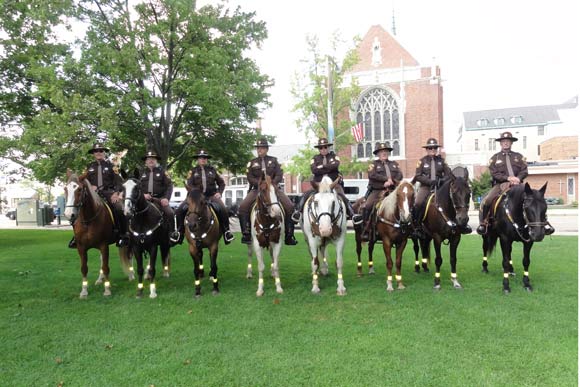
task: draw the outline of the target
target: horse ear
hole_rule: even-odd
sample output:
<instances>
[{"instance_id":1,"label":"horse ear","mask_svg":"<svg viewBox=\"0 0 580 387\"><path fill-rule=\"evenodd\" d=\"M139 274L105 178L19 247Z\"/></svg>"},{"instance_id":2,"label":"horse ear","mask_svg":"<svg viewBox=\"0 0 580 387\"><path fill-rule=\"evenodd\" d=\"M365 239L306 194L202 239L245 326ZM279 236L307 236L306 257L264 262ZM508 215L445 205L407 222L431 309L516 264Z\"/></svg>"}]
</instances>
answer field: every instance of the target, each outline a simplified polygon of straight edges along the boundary
<instances>
[{"instance_id":1,"label":"horse ear","mask_svg":"<svg viewBox=\"0 0 580 387\"><path fill-rule=\"evenodd\" d=\"M319 183L312 180L311 183L311 185L315 191L316 192L320 191L319 190Z\"/></svg>"},{"instance_id":2,"label":"horse ear","mask_svg":"<svg viewBox=\"0 0 580 387\"><path fill-rule=\"evenodd\" d=\"M543 196L544 196L547 188L548 182L546 182L540 189L539 191L542 195Z\"/></svg>"},{"instance_id":3,"label":"horse ear","mask_svg":"<svg viewBox=\"0 0 580 387\"><path fill-rule=\"evenodd\" d=\"M469 180L469 172L467 168L464 168L464 178L465 180Z\"/></svg>"},{"instance_id":4,"label":"horse ear","mask_svg":"<svg viewBox=\"0 0 580 387\"><path fill-rule=\"evenodd\" d=\"M133 173L133 178L137 179L138 180L140 179L140 175L141 175L139 170L138 168L134 168Z\"/></svg>"},{"instance_id":5,"label":"horse ear","mask_svg":"<svg viewBox=\"0 0 580 387\"><path fill-rule=\"evenodd\" d=\"M69 168L67 168L66 173L67 182L69 180L72 173L72 170Z\"/></svg>"},{"instance_id":6,"label":"horse ear","mask_svg":"<svg viewBox=\"0 0 580 387\"><path fill-rule=\"evenodd\" d=\"M533 194L533 192L529 184L526 181L524 188L524 192L527 194Z\"/></svg>"}]
</instances>

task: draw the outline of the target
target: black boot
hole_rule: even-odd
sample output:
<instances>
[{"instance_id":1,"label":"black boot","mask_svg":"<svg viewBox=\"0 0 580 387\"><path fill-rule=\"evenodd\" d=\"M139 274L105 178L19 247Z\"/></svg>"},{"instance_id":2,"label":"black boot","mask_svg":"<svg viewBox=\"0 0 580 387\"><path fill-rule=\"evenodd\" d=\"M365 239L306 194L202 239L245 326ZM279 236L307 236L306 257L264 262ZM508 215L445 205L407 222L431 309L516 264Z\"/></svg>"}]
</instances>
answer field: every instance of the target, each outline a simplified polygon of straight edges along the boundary
<instances>
[{"instance_id":1,"label":"black boot","mask_svg":"<svg viewBox=\"0 0 580 387\"><path fill-rule=\"evenodd\" d=\"M345 197L344 196L343 200L345 203L347 214L352 220L354 226L361 224L362 222L363 224L363 216L355 212L349 200Z\"/></svg>"},{"instance_id":2,"label":"black boot","mask_svg":"<svg viewBox=\"0 0 580 387\"><path fill-rule=\"evenodd\" d=\"M116 209L116 220L118 225L119 235L119 239L116 244L119 247L124 247L129 245L129 236L127 230L127 225L126 218L122 211L117 211Z\"/></svg>"},{"instance_id":3,"label":"black boot","mask_svg":"<svg viewBox=\"0 0 580 387\"><path fill-rule=\"evenodd\" d=\"M293 222L297 224L301 221L302 213L306 200L308 199L311 193L312 192L307 192L302 195L302 196L293 213L291 216Z\"/></svg>"},{"instance_id":4,"label":"black boot","mask_svg":"<svg viewBox=\"0 0 580 387\"><path fill-rule=\"evenodd\" d=\"M482 203L481 206L479 213L479 219L480 223L476 230L476 232L480 235L484 235L487 233L488 221L488 206Z\"/></svg>"},{"instance_id":5,"label":"black boot","mask_svg":"<svg viewBox=\"0 0 580 387\"><path fill-rule=\"evenodd\" d=\"M185 234L185 230L184 223L187 210L187 204L184 200L178 207L175 211L175 217L177 232L179 235L176 244L182 244L184 239Z\"/></svg>"},{"instance_id":6,"label":"black boot","mask_svg":"<svg viewBox=\"0 0 580 387\"><path fill-rule=\"evenodd\" d=\"M250 222L249 215L247 214L243 214L239 213L238 215L242 236L241 243L251 245L252 241L250 230Z\"/></svg>"},{"instance_id":7,"label":"black boot","mask_svg":"<svg viewBox=\"0 0 580 387\"><path fill-rule=\"evenodd\" d=\"M413 231L411 235L413 238L420 239L424 239L425 237L419 217L422 212L420 208L418 207L413 207L411 212L412 212Z\"/></svg>"},{"instance_id":8,"label":"black boot","mask_svg":"<svg viewBox=\"0 0 580 387\"><path fill-rule=\"evenodd\" d=\"M285 220L285 244L288 245L297 245L298 243L295 238L294 235L294 224L291 218L287 217Z\"/></svg>"},{"instance_id":9,"label":"black boot","mask_svg":"<svg viewBox=\"0 0 580 387\"><path fill-rule=\"evenodd\" d=\"M72 238L69 242L68 247L68 248L75 249L77 248L76 240L74 234Z\"/></svg>"},{"instance_id":10,"label":"black boot","mask_svg":"<svg viewBox=\"0 0 580 387\"><path fill-rule=\"evenodd\" d=\"M369 230L370 226L369 221L371 211L365 208L363 208L363 232L361 238L364 242L369 241Z\"/></svg>"},{"instance_id":11,"label":"black boot","mask_svg":"<svg viewBox=\"0 0 580 387\"><path fill-rule=\"evenodd\" d=\"M230 230L229 219L229 215L227 210L225 207L217 206L217 213L219 217L220 227L222 231L224 242L227 245L231 243L234 239L234 236Z\"/></svg>"}]
</instances>

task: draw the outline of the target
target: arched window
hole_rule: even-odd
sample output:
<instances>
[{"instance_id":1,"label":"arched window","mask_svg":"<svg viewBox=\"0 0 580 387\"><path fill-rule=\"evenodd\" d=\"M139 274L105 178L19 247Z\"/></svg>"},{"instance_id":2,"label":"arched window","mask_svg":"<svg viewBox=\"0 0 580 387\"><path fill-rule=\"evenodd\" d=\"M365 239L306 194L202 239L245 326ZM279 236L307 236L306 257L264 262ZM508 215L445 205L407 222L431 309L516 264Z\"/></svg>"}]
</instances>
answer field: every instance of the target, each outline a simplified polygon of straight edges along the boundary
<instances>
[{"instance_id":1,"label":"arched window","mask_svg":"<svg viewBox=\"0 0 580 387\"><path fill-rule=\"evenodd\" d=\"M395 156L400 156L400 147L401 135L399 125L399 115L397 101L386 89L378 87L368 90L362 97L356 109L357 122L364 116L364 138L361 142L364 147L366 157L373 157L372 153L375 143L380 142L389 142L394 149L392 154ZM360 146L357 146L357 155L360 155Z\"/></svg>"}]
</instances>

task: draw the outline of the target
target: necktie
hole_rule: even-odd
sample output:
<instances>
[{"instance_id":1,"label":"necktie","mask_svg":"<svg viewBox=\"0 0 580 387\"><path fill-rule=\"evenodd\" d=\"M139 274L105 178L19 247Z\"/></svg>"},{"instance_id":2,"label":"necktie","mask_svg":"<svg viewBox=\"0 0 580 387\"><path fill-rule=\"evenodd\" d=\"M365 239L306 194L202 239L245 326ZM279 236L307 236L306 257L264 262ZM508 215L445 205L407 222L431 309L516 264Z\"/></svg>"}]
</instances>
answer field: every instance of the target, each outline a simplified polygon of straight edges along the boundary
<instances>
[{"instance_id":1,"label":"necktie","mask_svg":"<svg viewBox=\"0 0 580 387\"><path fill-rule=\"evenodd\" d=\"M383 165L385 169L386 173L388 179L392 179L392 177L388 164L389 163L383 162Z\"/></svg>"},{"instance_id":2,"label":"necktie","mask_svg":"<svg viewBox=\"0 0 580 387\"><path fill-rule=\"evenodd\" d=\"M323 166L327 165L327 161L326 156L323 156Z\"/></svg>"},{"instance_id":3,"label":"necktie","mask_svg":"<svg viewBox=\"0 0 580 387\"><path fill-rule=\"evenodd\" d=\"M100 188L103 186L103 179L101 163L99 161L98 165L97 176L97 187Z\"/></svg>"},{"instance_id":4,"label":"necktie","mask_svg":"<svg viewBox=\"0 0 580 387\"><path fill-rule=\"evenodd\" d=\"M509 175L511 177L515 176L511 163L510 154L508 153L506 153L505 156L506 163Z\"/></svg>"},{"instance_id":5,"label":"necktie","mask_svg":"<svg viewBox=\"0 0 580 387\"><path fill-rule=\"evenodd\" d=\"M153 192L153 174L154 176L153 170L150 170L148 184L148 193L152 194Z\"/></svg>"},{"instance_id":6,"label":"necktie","mask_svg":"<svg viewBox=\"0 0 580 387\"><path fill-rule=\"evenodd\" d=\"M431 158L430 175L430 179L435 181L436 177L435 159Z\"/></svg>"},{"instance_id":7,"label":"necktie","mask_svg":"<svg viewBox=\"0 0 580 387\"><path fill-rule=\"evenodd\" d=\"M206 191L207 185L207 180L206 176L205 169L204 167L201 167L202 177L202 185L203 193L207 192Z\"/></svg>"},{"instance_id":8,"label":"necktie","mask_svg":"<svg viewBox=\"0 0 580 387\"><path fill-rule=\"evenodd\" d=\"M266 174L266 166L264 158L262 158L261 161L262 171L263 169L264 174Z\"/></svg>"}]
</instances>

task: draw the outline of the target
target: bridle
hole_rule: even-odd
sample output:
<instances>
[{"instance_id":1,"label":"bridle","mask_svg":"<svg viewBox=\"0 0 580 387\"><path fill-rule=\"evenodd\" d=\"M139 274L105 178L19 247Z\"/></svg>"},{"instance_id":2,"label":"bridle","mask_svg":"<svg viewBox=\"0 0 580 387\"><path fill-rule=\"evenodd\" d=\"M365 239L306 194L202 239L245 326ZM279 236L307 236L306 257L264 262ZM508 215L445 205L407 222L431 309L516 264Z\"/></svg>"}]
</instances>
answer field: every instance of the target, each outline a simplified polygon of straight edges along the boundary
<instances>
[{"instance_id":1,"label":"bridle","mask_svg":"<svg viewBox=\"0 0 580 387\"><path fill-rule=\"evenodd\" d=\"M386 219L379 215L377 217L379 221L383 223L398 229L401 229L401 232L405 233L408 231L407 228L411 223L413 221L403 221L400 215L403 211L402 207L397 204L398 213L399 211L399 216L395 218L395 222L392 222ZM403 194L401 189L401 185L399 185L392 194L397 195L397 200L399 194Z\"/></svg>"},{"instance_id":2,"label":"bridle","mask_svg":"<svg viewBox=\"0 0 580 387\"><path fill-rule=\"evenodd\" d=\"M68 205L64 207L76 208L80 217L80 209L84 206L87 195L89 195L87 186L83 183L77 182L78 186L74 191L80 189L79 199L78 204ZM100 212L101 208L97 205L97 209L92 217L86 220L82 220L81 223L86 225L96 219ZM73 217L71 220L71 225L77 220ZM75 202L76 200L76 195L73 193L75 196Z\"/></svg>"},{"instance_id":3,"label":"bridle","mask_svg":"<svg viewBox=\"0 0 580 387\"><path fill-rule=\"evenodd\" d=\"M137 209L137 204L142 194L141 189L139 183L136 179L132 179L135 183L131 197L128 197L124 200L128 200L131 204L130 216L128 220L128 227L129 231L134 237L138 238L139 241L142 245L145 241L145 238L153 234L163 223L163 214L156 206L152 205L149 201L145 200L146 204L142 209ZM133 221L136 215L141 215L148 211L151 207L154 209L159 218L156 224L152 227L141 232L137 231L133 228Z\"/></svg>"},{"instance_id":4,"label":"bridle","mask_svg":"<svg viewBox=\"0 0 580 387\"><path fill-rule=\"evenodd\" d=\"M527 211L530 205L526 205L526 196L524 196L522 207L522 211L524 222L524 224L522 228L514 219L509 209L509 203L508 196L504 202L504 210L506 214L507 218L514 228L521 240L527 243L531 242L531 238L526 238L521 232L525 231L529 233L528 229L531 227L544 227L550 223L546 220L547 221L530 222L528 218Z\"/></svg>"},{"instance_id":5,"label":"bridle","mask_svg":"<svg viewBox=\"0 0 580 387\"><path fill-rule=\"evenodd\" d=\"M200 211L196 209L195 211L189 211L189 206L185 219L185 225L188 231L191 238L197 242L202 242L208 235L210 231L216 222L215 219L215 215L213 211L206 201L205 206L200 205L196 205L196 207L204 208L207 210L206 213L209 212L209 224L206 228L201 234L197 235L189 228L189 225L192 224L200 228L205 223L201 221L204 219L204 214L200 213ZM190 222L189 217L193 214L197 215L197 222Z\"/></svg>"},{"instance_id":6,"label":"bridle","mask_svg":"<svg viewBox=\"0 0 580 387\"><path fill-rule=\"evenodd\" d=\"M340 204L339 199L336 194L334 190L329 193L333 195L333 200L331 206L330 211L326 211L319 213L317 211L317 203L315 199L316 194L309 200L308 205L308 211L310 220L311 228L314 234L318 234L318 231L320 223L320 219L324 216L328 216L330 219L332 228L337 227L339 222L344 215L343 208ZM337 202L339 207L338 211L335 214Z\"/></svg>"}]
</instances>

